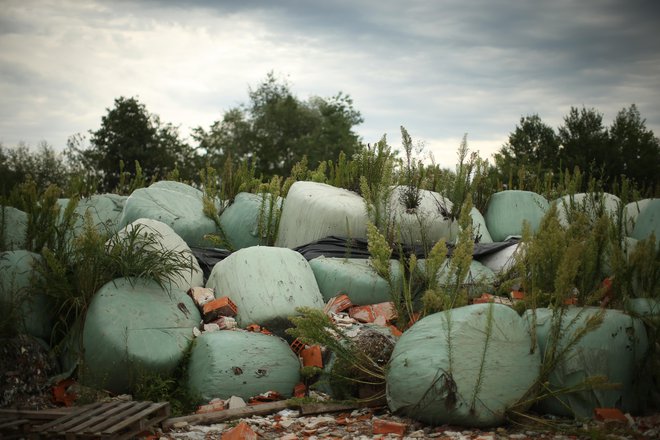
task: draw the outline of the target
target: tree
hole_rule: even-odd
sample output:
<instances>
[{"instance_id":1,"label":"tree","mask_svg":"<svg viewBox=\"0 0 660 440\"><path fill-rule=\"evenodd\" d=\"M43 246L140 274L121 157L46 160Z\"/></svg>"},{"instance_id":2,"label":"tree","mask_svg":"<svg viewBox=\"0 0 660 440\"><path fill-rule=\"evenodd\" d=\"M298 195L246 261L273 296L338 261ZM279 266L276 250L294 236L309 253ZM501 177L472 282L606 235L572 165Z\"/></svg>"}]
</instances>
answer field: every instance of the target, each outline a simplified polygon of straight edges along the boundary
<instances>
[{"instance_id":1,"label":"tree","mask_svg":"<svg viewBox=\"0 0 660 440\"><path fill-rule=\"evenodd\" d=\"M193 130L193 138L199 142L199 147L207 152L209 159L213 162L223 161L230 156L237 161L252 160L257 172L267 176L288 174L294 164L306 155L310 166L314 167L321 161L337 157L341 150L350 156L359 148L359 140L352 128L362 122L361 114L354 108L350 96L340 93L329 99L314 97L306 101L301 101L293 95L287 83L278 81L272 72L257 88L249 90L250 104L228 110L221 121L215 121L207 132L201 126Z\"/></svg>"},{"instance_id":2,"label":"tree","mask_svg":"<svg viewBox=\"0 0 660 440\"><path fill-rule=\"evenodd\" d=\"M521 118L514 131L510 133L508 141L495 156L495 161L503 179L508 180L510 176L515 180L516 185L521 186L522 182L517 181L522 168L527 172L538 173L555 172L559 167L559 149L560 145L559 138L551 127L545 124L537 114L532 114Z\"/></svg>"},{"instance_id":3,"label":"tree","mask_svg":"<svg viewBox=\"0 0 660 440\"><path fill-rule=\"evenodd\" d=\"M579 110L572 106L569 113L564 119L564 125L558 129L559 136L562 147L561 151L562 167L571 171L576 167L583 173L606 180L610 177L615 177L616 173L612 173L612 160L616 160L615 156L611 150L607 131L604 127L602 121L603 115L595 110L583 108Z\"/></svg>"},{"instance_id":4,"label":"tree","mask_svg":"<svg viewBox=\"0 0 660 440\"><path fill-rule=\"evenodd\" d=\"M17 185L29 179L35 182L38 189L45 190L50 184L57 184L61 189L67 186L69 174L69 170L61 153L57 153L47 142L40 142L35 152L26 144L20 143L15 147L6 149L0 143L0 193L7 195Z\"/></svg>"},{"instance_id":5,"label":"tree","mask_svg":"<svg viewBox=\"0 0 660 440\"><path fill-rule=\"evenodd\" d=\"M646 128L645 119L642 119L636 105L632 104L628 109L624 108L618 113L609 130L611 147L616 159L611 161L618 166L619 173L633 180L638 186L654 191L659 184L660 168L660 142L653 132Z\"/></svg>"},{"instance_id":6,"label":"tree","mask_svg":"<svg viewBox=\"0 0 660 440\"><path fill-rule=\"evenodd\" d=\"M83 138L79 136L70 138L69 149L74 160L85 169L98 171L101 181L101 191L111 191L117 186L120 176L120 161L124 162L124 172L135 173L135 161L139 162L142 171L147 179L162 177L176 167L185 174L194 173L190 161L195 162L194 152L190 147L179 139L178 129L170 123L163 124L158 116L148 112L145 106L135 98L115 98L114 108L105 110L109 112L102 118L101 127L95 131L90 131L89 148L80 148Z\"/></svg>"}]
</instances>

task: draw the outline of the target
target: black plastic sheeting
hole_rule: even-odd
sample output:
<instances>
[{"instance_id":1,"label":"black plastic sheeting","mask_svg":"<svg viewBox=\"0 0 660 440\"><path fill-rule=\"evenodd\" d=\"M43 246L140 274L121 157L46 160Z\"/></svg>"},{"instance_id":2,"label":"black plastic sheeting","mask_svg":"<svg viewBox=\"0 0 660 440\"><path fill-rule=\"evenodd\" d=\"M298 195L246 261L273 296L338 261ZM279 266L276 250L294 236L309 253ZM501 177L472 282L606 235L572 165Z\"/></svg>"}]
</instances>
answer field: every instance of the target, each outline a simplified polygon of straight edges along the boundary
<instances>
[{"instance_id":1,"label":"black plastic sheeting","mask_svg":"<svg viewBox=\"0 0 660 440\"><path fill-rule=\"evenodd\" d=\"M334 236L330 236L314 242L294 248L294 250L302 254L308 261L321 256L327 257L350 258L369 258L368 244L366 239L349 238ZM474 245L473 256L476 259L483 256L497 252L502 249L518 243L518 239L511 239L507 241L494 243L477 243ZM426 253L424 247L420 246L401 246L393 249L392 256L393 259L399 259L402 255L407 258L414 254L418 258L426 258ZM451 256L454 246L451 244L447 244L447 255Z\"/></svg>"},{"instance_id":2,"label":"black plastic sheeting","mask_svg":"<svg viewBox=\"0 0 660 440\"><path fill-rule=\"evenodd\" d=\"M303 255L308 261L321 256L343 258L361 258L366 259L370 257L368 250L368 244L366 239L349 238L336 236L330 236L311 243L297 247L293 249ZM232 252L226 249L212 248L190 247L204 274L204 280L208 279L215 264L229 256ZM491 243L478 243L474 244L473 258L478 259L483 256L497 252L505 248L518 243L518 239L511 239L503 242ZM407 258L414 254L418 258L426 258L426 253L422 246L403 246L393 249L392 258L399 260L402 255ZM447 243L447 255L451 256L454 246Z\"/></svg>"}]
</instances>

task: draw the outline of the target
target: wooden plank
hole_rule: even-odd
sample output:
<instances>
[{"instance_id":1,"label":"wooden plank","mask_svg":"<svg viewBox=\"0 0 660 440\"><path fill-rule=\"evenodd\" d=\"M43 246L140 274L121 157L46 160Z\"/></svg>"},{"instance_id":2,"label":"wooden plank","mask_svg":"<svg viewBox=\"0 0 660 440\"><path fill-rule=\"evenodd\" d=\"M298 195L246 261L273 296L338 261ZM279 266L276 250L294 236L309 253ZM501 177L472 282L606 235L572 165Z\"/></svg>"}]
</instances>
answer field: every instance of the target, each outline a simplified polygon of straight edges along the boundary
<instances>
[{"instance_id":1,"label":"wooden plank","mask_svg":"<svg viewBox=\"0 0 660 440\"><path fill-rule=\"evenodd\" d=\"M57 419L53 421L37 427L36 428L39 432L52 431L61 431L73 421L74 424L78 422L80 417L84 417L87 415L93 415L103 411L103 407L104 403L99 402L99 403L94 404L87 408L83 408L68 415Z\"/></svg>"},{"instance_id":2,"label":"wooden plank","mask_svg":"<svg viewBox=\"0 0 660 440\"><path fill-rule=\"evenodd\" d=\"M316 403L302 404L300 407L300 415L303 416L327 413L339 412L353 410L363 408L376 408L384 406L381 401L374 401L370 402L362 402L350 404L334 403Z\"/></svg>"},{"instance_id":3,"label":"wooden plank","mask_svg":"<svg viewBox=\"0 0 660 440\"><path fill-rule=\"evenodd\" d=\"M131 406L126 408L120 413L108 418L104 421L86 431L88 433L94 433L98 435L109 428L122 421L122 420L131 419L137 414L138 414L150 405L151 402L134 402Z\"/></svg>"},{"instance_id":4,"label":"wooden plank","mask_svg":"<svg viewBox=\"0 0 660 440\"><path fill-rule=\"evenodd\" d=\"M15 417L25 418L33 420L53 420L72 413L72 408L56 408L58 409L40 410L12 409L0 409L0 417Z\"/></svg>"},{"instance_id":5,"label":"wooden plank","mask_svg":"<svg viewBox=\"0 0 660 440\"><path fill-rule=\"evenodd\" d=\"M31 422L27 419L0 419L0 430L9 428L12 429L29 424Z\"/></svg>"},{"instance_id":6,"label":"wooden plank","mask_svg":"<svg viewBox=\"0 0 660 440\"><path fill-rule=\"evenodd\" d=\"M288 400L283 400L239 408L230 409L214 412L167 419L162 424L163 428L169 428L176 423L181 422L185 422L191 424L211 424L235 418L249 417L253 415L266 415L288 408L297 407L297 405Z\"/></svg>"},{"instance_id":7,"label":"wooden plank","mask_svg":"<svg viewBox=\"0 0 660 440\"><path fill-rule=\"evenodd\" d=\"M163 416L167 417L169 412L169 402L151 403L147 402L149 406L131 417L127 418L111 427L103 429L99 427L99 429L103 435L109 435L117 432L137 422L142 429L146 428L144 422L149 421L148 416L153 414L156 417ZM155 414L160 412L163 414Z\"/></svg>"},{"instance_id":8,"label":"wooden plank","mask_svg":"<svg viewBox=\"0 0 660 440\"><path fill-rule=\"evenodd\" d=\"M66 421L56 425L51 428L51 431L60 432L68 432L73 430L78 425L87 421L91 417L105 414L105 412L117 406L119 406L125 402L119 401L115 401L104 403L99 407L93 408L89 410L78 413L75 418L70 418Z\"/></svg>"},{"instance_id":9,"label":"wooden plank","mask_svg":"<svg viewBox=\"0 0 660 440\"><path fill-rule=\"evenodd\" d=\"M128 407L132 406L133 402L128 401L124 401L119 404L109 408L101 413L97 415L93 415L82 421L78 424L65 430L68 432L84 432L89 427L100 423L106 421L110 417L125 410Z\"/></svg>"}]
</instances>

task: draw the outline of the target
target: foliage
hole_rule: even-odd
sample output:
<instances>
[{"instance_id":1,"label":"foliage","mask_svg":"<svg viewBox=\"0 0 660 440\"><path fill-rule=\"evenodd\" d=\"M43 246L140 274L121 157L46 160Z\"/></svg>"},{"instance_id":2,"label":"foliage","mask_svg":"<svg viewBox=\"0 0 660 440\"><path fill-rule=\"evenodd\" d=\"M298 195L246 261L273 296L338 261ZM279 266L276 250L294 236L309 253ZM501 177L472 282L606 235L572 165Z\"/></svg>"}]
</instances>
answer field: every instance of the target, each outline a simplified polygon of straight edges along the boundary
<instances>
[{"instance_id":1,"label":"foliage","mask_svg":"<svg viewBox=\"0 0 660 440\"><path fill-rule=\"evenodd\" d=\"M354 108L352 99L341 92L330 98L313 97L307 101L303 101L294 96L288 83L279 81L271 71L257 88L249 90L250 103L227 111L221 121L215 121L207 131L201 127L195 128L193 137L204 151L216 160L222 160L230 155L240 161L252 160L257 173L267 177L275 175L285 176L289 174L294 164L306 155L313 168L329 158L336 157L341 150L351 156L358 147L358 137L353 131L353 127L363 122L360 113Z\"/></svg>"},{"instance_id":2,"label":"foliage","mask_svg":"<svg viewBox=\"0 0 660 440\"><path fill-rule=\"evenodd\" d=\"M196 163L193 150L179 139L178 129L170 123L162 123L157 115L149 113L144 105L135 98L115 98L113 109L107 109L107 114L102 117L100 129L90 132L89 146L84 146L85 138L81 136L73 136L68 141L68 155L76 167L86 170L99 178L101 182L100 191L105 192L112 191L119 183L121 174L117 170L121 161L125 163L126 171L132 174L136 173L135 163L138 161L147 180L163 177L176 167L185 179L192 177L192 167Z\"/></svg>"},{"instance_id":3,"label":"foliage","mask_svg":"<svg viewBox=\"0 0 660 440\"><path fill-rule=\"evenodd\" d=\"M260 188L261 202L258 219L258 233L261 240L262 244L272 246L276 243L281 215L282 203L280 195L281 189L281 178L275 175L268 184L262 184Z\"/></svg>"},{"instance_id":4,"label":"foliage","mask_svg":"<svg viewBox=\"0 0 660 440\"><path fill-rule=\"evenodd\" d=\"M51 185L56 185L63 189L67 186L69 175L68 168L64 157L61 153L57 153L47 142L41 142L37 147L37 151L32 151L30 147L22 143L14 148L6 148L0 143L0 196L8 196L15 187L29 180L36 185L37 190L42 191Z\"/></svg>"}]
</instances>

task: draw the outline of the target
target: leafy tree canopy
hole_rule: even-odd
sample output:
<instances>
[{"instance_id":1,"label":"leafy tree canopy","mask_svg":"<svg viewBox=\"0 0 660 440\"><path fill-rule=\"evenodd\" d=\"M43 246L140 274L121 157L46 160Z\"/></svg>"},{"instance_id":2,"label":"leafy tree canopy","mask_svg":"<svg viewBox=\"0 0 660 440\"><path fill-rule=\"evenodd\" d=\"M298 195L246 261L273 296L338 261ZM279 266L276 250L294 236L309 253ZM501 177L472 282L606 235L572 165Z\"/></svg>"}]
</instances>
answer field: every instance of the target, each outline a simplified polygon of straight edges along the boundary
<instances>
[{"instance_id":1,"label":"leafy tree canopy","mask_svg":"<svg viewBox=\"0 0 660 440\"><path fill-rule=\"evenodd\" d=\"M149 179L162 177L177 167L183 178L189 178L196 168L193 150L179 138L178 128L169 123L162 123L157 115L149 113L144 105L135 98L116 98L113 109L107 109L107 114L102 117L101 126L97 131L90 131L89 148L80 148L84 140L81 136L69 138L69 153L74 163L86 170L94 170L99 174L102 191L112 191L120 181L120 162L124 163L124 170L132 174L136 173L135 162L139 162L143 174Z\"/></svg>"},{"instance_id":2,"label":"leafy tree canopy","mask_svg":"<svg viewBox=\"0 0 660 440\"><path fill-rule=\"evenodd\" d=\"M223 162L228 156L239 161L251 160L257 171L265 176L288 175L292 167L306 155L310 166L315 167L319 162L337 157L341 150L349 156L359 149L359 140L352 128L363 121L359 112L354 108L352 99L341 92L330 98L313 97L304 102L294 96L287 83L279 81L271 71L257 88L249 90L250 103L228 110L220 121L215 121L207 131L201 127L195 128L193 136L199 143L199 148L205 150L211 163Z\"/></svg>"},{"instance_id":3,"label":"leafy tree canopy","mask_svg":"<svg viewBox=\"0 0 660 440\"><path fill-rule=\"evenodd\" d=\"M7 148L0 144L0 194L8 195L12 188L30 179L36 184L37 188L44 189L50 185L55 184L62 188L66 186L69 174L63 155L57 152L47 142L41 142L34 151L27 145L22 143L12 148Z\"/></svg>"}]
</instances>

